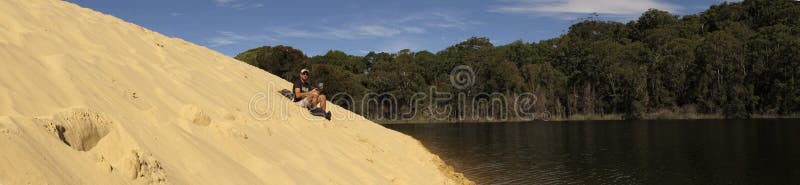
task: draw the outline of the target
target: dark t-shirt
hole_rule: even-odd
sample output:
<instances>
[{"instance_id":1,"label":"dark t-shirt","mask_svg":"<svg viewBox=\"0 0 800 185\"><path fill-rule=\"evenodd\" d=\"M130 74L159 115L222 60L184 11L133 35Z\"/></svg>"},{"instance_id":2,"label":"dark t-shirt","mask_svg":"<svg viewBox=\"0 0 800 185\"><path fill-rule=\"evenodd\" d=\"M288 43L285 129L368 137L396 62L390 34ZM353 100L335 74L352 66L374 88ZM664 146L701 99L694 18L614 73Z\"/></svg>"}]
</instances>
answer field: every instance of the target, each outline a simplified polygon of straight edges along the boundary
<instances>
[{"instance_id":1,"label":"dark t-shirt","mask_svg":"<svg viewBox=\"0 0 800 185\"><path fill-rule=\"evenodd\" d=\"M311 87L307 80L304 84L300 79L299 79L295 81L291 91L294 93L296 88L300 88L300 91L303 92L307 92L313 89ZM298 98L296 94L295 97L294 101L296 102L301 100L303 98Z\"/></svg>"}]
</instances>

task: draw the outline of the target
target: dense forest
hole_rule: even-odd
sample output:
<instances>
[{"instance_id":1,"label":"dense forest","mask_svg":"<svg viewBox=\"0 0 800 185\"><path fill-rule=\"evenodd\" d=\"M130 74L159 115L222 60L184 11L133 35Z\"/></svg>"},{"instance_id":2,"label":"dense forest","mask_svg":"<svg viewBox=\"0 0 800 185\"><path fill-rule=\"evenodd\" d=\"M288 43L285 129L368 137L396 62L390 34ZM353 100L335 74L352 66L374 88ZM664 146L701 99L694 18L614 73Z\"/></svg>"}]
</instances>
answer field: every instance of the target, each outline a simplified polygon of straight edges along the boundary
<instances>
[{"instance_id":1,"label":"dense forest","mask_svg":"<svg viewBox=\"0 0 800 185\"><path fill-rule=\"evenodd\" d=\"M409 119L403 116L387 115L388 112L420 111L415 119L431 119L433 110L427 110L429 104L456 105L458 100L434 102L426 101L415 103L414 93L434 91L471 95L487 92L497 92L507 95L533 93L536 97L524 111L539 113L551 119L567 118L578 115L617 115L624 119L643 119L676 118L691 115L713 115L726 118L750 118L756 115L794 116L800 109L800 3L792 0L746 0L742 2L716 4L699 14L679 16L661 10L651 9L643 13L638 19L625 23L601 20L595 16L587 18L569 27L568 31L559 37L535 42L518 41L500 46L493 45L488 38L474 37L438 52L402 50L396 53L372 52L364 56L357 56L334 50L320 56L308 57L299 50L288 46L264 46L241 53L236 58L288 80L296 80L300 68L310 68L315 81L325 82L326 94L346 93L351 96L335 96L333 101L369 118L378 119ZM450 76L453 69L462 65L469 66L474 76L474 84L466 88L454 88ZM395 95L396 105L365 106L364 96L377 94L379 100L386 92ZM448 119L471 114L457 106L453 106Z\"/></svg>"}]
</instances>

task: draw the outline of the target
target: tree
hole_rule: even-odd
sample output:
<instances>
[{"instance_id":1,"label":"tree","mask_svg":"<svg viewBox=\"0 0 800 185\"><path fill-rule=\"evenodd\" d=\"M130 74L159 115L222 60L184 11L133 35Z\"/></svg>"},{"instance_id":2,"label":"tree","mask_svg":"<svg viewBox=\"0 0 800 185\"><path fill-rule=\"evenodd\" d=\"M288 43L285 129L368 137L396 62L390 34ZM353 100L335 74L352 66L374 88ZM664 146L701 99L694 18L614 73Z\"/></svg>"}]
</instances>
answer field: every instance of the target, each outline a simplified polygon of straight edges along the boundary
<instances>
[{"instance_id":1,"label":"tree","mask_svg":"<svg viewBox=\"0 0 800 185\"><path fill-rule=\"evenodd\" d=\"M507 59L515 64L518 68L523 66L529 64L533 63L534 48L531 45L527 44L520 40L511 43L503 46L497 47L497 50L502 53L502 57Z\"/></svg>"},{"instance_id":2,"label":"tree","mask_svg":"<svg viewBox=\"0 0 800 185\"><path fill-rule=\"evenodd\" d=\"M266 46L248 50L236 56L235 58L264 70L288 80L292 81L297 79L300 69L311 67L309 59L301 51L288 46L279 45L274 47Z\"/></svg>"},{"instance_id":3,"label":"tree","mask_svg":"<svg viewBox=\"0 0 800 185\"><path fill-rule=\"evenodd\" d=\"M716 112L721 111L726 117L735 118L744 118L749 117L750 112L746 109L754 98L752 89L747 85L745 80L747 76L749 67L746 62L744 52L744 42L726 31L716 31L709 35L698 48L698 72L704 74L700 77L701 83L695 85L701 89L696 92L696 100L704 103L702 107L705 112Z\"/></svg>"},{"instance_id":4,"label":"tree","mask_svg":"<svg viewBox=\"0 0 800 185\"><path fill-rule=\"evenodd\" d=\"M630 25L632 28L632 39L637 40L645 40L649 37L654 37L652 36L657 35L656 37L664 37L660 34L673 32L678 30L672 28L680 22L677 15L673 15L668 12L655 9L649 9L641 15L637 21L630 23ZM655 35L653 30L659 30ZM648 42L649 44L652 42Z\"/></svg>"},{"instance_id":5,"label":"tree","mask_svg":"<svg viewBox=\"0 0 800 185\"><path fill-rule=\"evenodd\" d=\"M486 37L472 37L437 52L402 50L397 53L371 52L362 57L335 50L309 59L298 50L285 46L268 46L252 49L240 54L236 58L289 80L293 80L299 68L312 66L314 75L326 83L330 93L343 92L358 96L371 92L396 94L402 104L409 104L411 94L433 86L438 92L463 93L470 95L497 92L509 95L532 92L539 98L533 109L537 111L546 111L559 116L569 116L575 114L622 114L625 119L640 119L651 113L671 110L686 113L720 114L728 118L747 118L754 114L791 114L800 112L800 18L800 3L789 0L746 0L742 2L716 4L699 14L679 16L653 8L627 24L590 18L570 26L568 32L555 38L534 42L516 41L508 44L496 46ZM470 87L454 86L450 78L454 68L461 65L469 66L470 80L474 80ZM436 103L453 106L461 103L454 100ZM416 107L405 106L410 110Z\"/></svg>"},{"instance_id":6,"label":"tree","mask_svg":"<svg viewBox=\"0 0 800 185\"><path fill-rule=\"evenodd\" d=\"M354 74L364 73L368 66L362 61L362 57L349 55L341 51L335 50L329 50L325 55L312 57L312 62L316 64L326 64L339 66L348 71Z\"/></svg>"},{"instance_id":7,"label":"tree","mask_svg":"<svg viewBox=\"0 0 800 185\"><path fill-rule=\"evenodd\" d=\"M318 83L324 83L324 92L328 97L330 101L335 103L340 100L344 100L352 102L356 101L355 97L361 97L367 89L359 83L363 80L363 77L352 73L340 66L328 64L315 64L311 70L312 84L316 85ZM349 97L355 98L347 100L346 98L351 98ZM350 107L354 105L346 105Z\"/></svg>"},{"instance_id":8,"label":"tree","mask_svg":"<svg viewBox=\"0 0 800 185\"><path fill-rule=\"evenodd\" d=\"M770 114L786 114L797 111L800 106L800 75L800 36L800 27L790 27L780 24L778 25L763 27L759 30L757 35L747 43L749 64L751 63L753 71L748 80L752 84L754 84L755 93L760 95L759 108L759 112Z\"/></svg>"}]
</instances>

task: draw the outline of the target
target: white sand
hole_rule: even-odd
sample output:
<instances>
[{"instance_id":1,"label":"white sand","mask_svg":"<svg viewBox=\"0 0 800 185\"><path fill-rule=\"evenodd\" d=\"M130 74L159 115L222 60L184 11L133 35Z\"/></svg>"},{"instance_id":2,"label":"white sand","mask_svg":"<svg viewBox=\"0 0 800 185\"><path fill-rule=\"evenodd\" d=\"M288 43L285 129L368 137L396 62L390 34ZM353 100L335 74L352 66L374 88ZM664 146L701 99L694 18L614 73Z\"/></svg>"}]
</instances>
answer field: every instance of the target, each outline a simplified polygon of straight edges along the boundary
<instances>
[{"instance_id":1,"label":"white sand","mask_svg":"<svg viewBox=\"0 0 800 185\"><path fill-rule=\"evenodd\" d=\"M110 16L58 0L5 0L0 2L0 182L5 185L18 184L460 184L469 182L411 137L390 130L330 104L335 118L330 122L317 117L309 117L307 112L283 99L275 92L292 84L271 74L206 48L175 38L171 38ZM260 92L264 93L257 109L276 113L266 120L258 120L249 114L250 98Z\"/></svg>"}]
</instances>

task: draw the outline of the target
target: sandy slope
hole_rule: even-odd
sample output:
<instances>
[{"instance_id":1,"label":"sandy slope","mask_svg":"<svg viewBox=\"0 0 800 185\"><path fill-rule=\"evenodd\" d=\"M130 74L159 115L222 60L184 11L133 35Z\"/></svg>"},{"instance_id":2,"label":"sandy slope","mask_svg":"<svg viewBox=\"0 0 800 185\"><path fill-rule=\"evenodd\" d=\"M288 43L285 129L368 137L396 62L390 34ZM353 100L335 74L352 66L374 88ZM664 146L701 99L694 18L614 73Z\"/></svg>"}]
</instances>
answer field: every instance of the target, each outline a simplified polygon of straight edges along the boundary
<instances>
[{"instance_id":1,"label":"sandy slope","mask_svg":"<svg viewBox=\"0 0 800 185\"><path fill-rule=\"evenodd\" d=\"M279 97L275 91L292 86L284 80L214 51L179 39L170 38L119 19L65 2L53 0L3 0L0 4L0 184L211 184L460 184L465 180L411 137L390 130L337 107L333 107L335 118L330 122L308 116L307 112ZM252 116L249 112L251 105L255 105L255 110L266 111L273 114Z\"/></svg>"}]
</instances>

